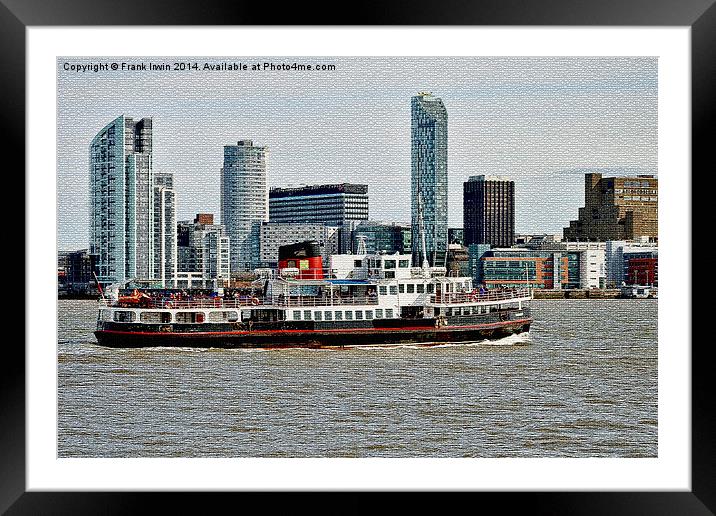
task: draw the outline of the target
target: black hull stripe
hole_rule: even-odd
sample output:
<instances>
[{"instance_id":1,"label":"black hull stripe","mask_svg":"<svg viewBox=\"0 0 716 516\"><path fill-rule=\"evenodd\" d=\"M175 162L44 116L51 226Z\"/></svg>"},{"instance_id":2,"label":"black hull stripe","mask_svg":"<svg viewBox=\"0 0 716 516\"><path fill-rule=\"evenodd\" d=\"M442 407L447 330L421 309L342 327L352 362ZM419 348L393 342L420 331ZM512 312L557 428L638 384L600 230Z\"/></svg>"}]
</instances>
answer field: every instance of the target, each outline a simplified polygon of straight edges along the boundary
<instances>
[{"instance_id":1,"label":"black hull stripe","mask_svg":"<svg viewBox=\"0 0 716 516\"><path fill-rule=\"evenodd\" d=\"M398 327L386 328L371 328L337 329L305 330L301 329L291 330L224 331L210 332L152 332L109 330L97 330L95 334L148 336L157 337L201 337L250 335L254 336L284 334L302 334L309 336L331 333L339 333L350 334L358 332L377 333L398 331L405 332L422 332L429 331L449 333L458 333L463 330L494 329L504 327L510 327L518 325L530 324L534 321L531 318L475 325L457 326L436 328L432 326Z\"/></svg>"}]
</instances>

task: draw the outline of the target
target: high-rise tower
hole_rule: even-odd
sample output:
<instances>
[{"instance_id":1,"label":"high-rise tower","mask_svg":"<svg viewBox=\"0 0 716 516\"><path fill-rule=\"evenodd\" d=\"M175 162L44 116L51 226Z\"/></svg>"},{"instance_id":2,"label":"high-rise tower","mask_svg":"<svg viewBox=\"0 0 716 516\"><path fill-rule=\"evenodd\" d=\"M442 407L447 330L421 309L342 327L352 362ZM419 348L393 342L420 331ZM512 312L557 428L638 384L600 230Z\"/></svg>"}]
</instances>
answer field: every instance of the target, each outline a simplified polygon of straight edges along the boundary
<instances>
[{"instance_id":1,"label":"high-rise tower","mask_svg":"<svg viewBox=\"0 0 716 516\"><path fill-rule=\"evenodd\" d=\"M90 144L90 253L95 257L99 282L106 284L134 279L145 280L164 280L170 285L176 266L174 219L175 208L171 174L154 174L152 159L152 118L137 120L121 115L98 132Z\"/></svg>"},{"instance_id":2,"label":"high-rise tower","mask_svg":"<svg viewBox=\"0 0 716 516\"><path fill-rule=\"evenodd\" d=\"M269 221L267 177L266 167L267 147L254 146L253 140L239 140L236 145L228 145L224 147L224 164L221 170L221 223L225 226L230 242L231 271L249 271L259 264L259 240L261 223Z\"/></svg>"},{"instance_id":3,"label":"high-rise tower","mask_svg":"<svg viewBox=\"0 0 716 516\"><path fill-rule=\"evenodd\" d=\"M413 264L423 264L423 242L420 231L424 232L425 249L429 263L433 266L445 267L448 244L448 168L448 118L447 111L441 99L429 93L420 93L411 99L411 211Z\"/></svg>"},{"instance_id":4,"label":"high-rise tower","mask_svg":"<svg viewBox=\"0 0 716 516\"><path fill-rule=\"evenodd\" d=\"M494 247L511 247L514 243L515 213L514 182L502 177L486 175L471 176L463 186L463 209L464 239L466 247L472 244L489 244Z\"/></svg>"}]
</instances>

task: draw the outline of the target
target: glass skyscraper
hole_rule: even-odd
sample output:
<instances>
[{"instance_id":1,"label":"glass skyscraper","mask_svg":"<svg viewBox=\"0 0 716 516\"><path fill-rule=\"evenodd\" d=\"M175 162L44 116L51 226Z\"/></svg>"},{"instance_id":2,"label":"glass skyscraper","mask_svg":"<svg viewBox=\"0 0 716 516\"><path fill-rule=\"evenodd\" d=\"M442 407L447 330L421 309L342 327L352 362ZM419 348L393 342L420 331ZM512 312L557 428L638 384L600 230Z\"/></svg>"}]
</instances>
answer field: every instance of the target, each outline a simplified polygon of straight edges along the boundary
<instances>
[{"instance_id":1,"label":"glass skyscraper","mask_svg":"<svg viewBox=\"0 0 716 516\"><path fill-rule=\"evenodd\" d=\"M427 258L431 266L446 266L448 243L448 169L448 117L446 109L441 99L429 93L420 93L411 99L411 214L413 263L419 267L423 262L423 246L420 229L424 231ZM419 218L419 208L422 212L422 229Z\"/></svg>"},{"instance_id":2,"label":"glass skyscraper","mask_svg":"<svg viewBox=\"0 0 716 516\"><path fill-rule=\"evenodd\" d=\"M99 282L106 284L131 280L164 280L171 284L176 268L176 254L174 222L175 206L171 174L154 174L152 159L152 118L144 118L137 121L122 115L105 126L91 141L89 150L90 178L90 252L95 258Z\"/></svg>"},{"instance_id":3,"label":"glass skyscraper","mask_svg":"<svg viewBox=\"0 0 716 516\"><path fill-rule=\"evenodd\" d=\"M267 154L267 147L254 146L253 140L241 140L235 145L224 146L224 164L221 170L221 223L225 226L230 242L231 271L248 271L258 266L260 257L259 242L261 222L268 222L269 211L266 164Z\"/></svg>"}]
</instances>

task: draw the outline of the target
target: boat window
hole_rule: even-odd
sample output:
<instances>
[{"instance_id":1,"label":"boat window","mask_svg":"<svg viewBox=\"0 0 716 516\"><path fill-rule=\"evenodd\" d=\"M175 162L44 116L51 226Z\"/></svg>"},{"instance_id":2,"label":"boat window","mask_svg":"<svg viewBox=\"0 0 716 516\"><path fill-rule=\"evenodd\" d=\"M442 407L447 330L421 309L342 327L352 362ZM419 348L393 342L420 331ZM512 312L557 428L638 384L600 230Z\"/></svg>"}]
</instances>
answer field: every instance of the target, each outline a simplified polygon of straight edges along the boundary
<instances>
[{"instance_id":1,"label":"boat window","mask_svg":"<svg viewBox=\"0 0 716 516\"><path fill-rule=\"evenodd\" d=\"M397 288L397 286L393 285L394 286L390 286L390 294L392 295L396 295L398 293Z\"/></svg>"},{"instance_id":2,"label":"boat window","mask_svg":"<svg viewBox=\"0 0 716 516\"><path fill-rule=\"evenodd\" d=\"M347 311L346 310L345 315L346 320L351 320L353 319L353 315L351 311Z\"/></svg>"},{"instance_id":3,"label":"boat window","mask_svg":"<svg viewBox=\"0 0 716 516\"><path fill-rule=\"evenodd\" d=\"M390 279L396 278L395 277L395 272L393 271L385 271L384 274L385 278Z\"/></svg>"},{"instance_id":4,"label":"boat window","mask_svg":"<svg viewBox=\"0 0 716 516\"><path fill-rule=\"evenodd\" d=\"M382 260L379 259L375 260L375 268L381 268L381 261Z\"/></svg>"},{"instance_id":5,"label":"boat window","mask_svg":"<svg viewBox=\"0 0 716 516\"><path fill-rule=\"evenodd\" d=\"M424 293L425 285L421 283L422 284L417 284L417 293Z\"/></svg>"},{"instance_id":6,"label":"boat window","mask_svg":"<svg viewBox=\"0 0 716 516\"><path fill-rule=\"evenodd\" d=\"M399 267L402 268L407 268L409 265L409 260L399 260Z\"/></svg>"},{"instance_id":7,"label":"boat window","mask_svg":"<svg viewBox=\"0 0 716 516\"><path fill-rule=\"evenodd\" d=\"M386 318L393 318L393 309L387 309L385 310Z\"/></svg>"},{"instance_id":8,"label":"boat window","mask_svg":"<svg viewBox=\"0 0 716 516\"><path fill-rule=\"evenodd\" d=\"M446 316L452 316L453 312L453 309L451 308L446 308Z\"/></svg>"},{"instance_id":9,"label":"boat window","mask_svg":"<svg viewBox=\"0 0 716 516\"><path fill-rule=\"evenodd\" d=\"M136 321L136 314L131 311L114 311L114 322L132 322Z\"/></svg>"},{"instance_id":10,"label":"boat window","mask_svg":"<svg viewBox=\"0 0 716 516\"><path fill-rule=\"evenodd\" d=\"M176 323L182 324L203 323L205 319L204 312L189 312L181 311L176 313Z\"/></svg>"},{"instance_id":11,"label":"boat window","mask_svg":"<svg viewBox=\"0 0 716 516\"><path fill-rule=\"evenodd\" d=\"M334 312L335 316L335 320L338 321L343 319L342 316L342 312L340 311L336 311Z\"/></svg>"},{"instance_id":12,"label":"boat window","mask_svg":"<svg viewBox=\"0 0 716 516\"><path fill-rule=\"evenodd\" d=\"M327 311L323 314L325 315L325 320L327 321L331 321L332 319L332 313L331 311Z\"/></svg>"},{"instance_id":13,"label":"boat window","mask_svg":"<svg viewBox=\"0 0 716 516\"><path fill-rule=\"evenodd\" d=\"M394 260L385 260L384 263L384 268L387 269L395 269L396 267L396 261Z\"/></svg>"},{"instance_id":14,"label":"boat window","mask_svg":"<svg viewBox=\"0 0 716 516\"><path fill-rule=\"evenodd\" d=\"M427 292L429 293L433 293L434 291L434 284L431 283L427 285Z\"/></svg>"},{"instance_id":15,"label":"boat window","mask_svg":"<svg viewBox=\"0 0 716 516\"><path fill-rule=\"evenodd\" d=\"M355 313L356 319L361 320L363 319L363 311L359 310L358 309Z\"/></svg>"},{"instance_id":16,"label":"boat window","mask_svg":"<svg viewBox=\"0 0 716 516\"><path fill-rule=\"evenodd\" d=\"M375 312L375 317L376 319L380 319L383 318L383 310L381 309L376 309Z\"/></svg>"},{"instance_id":17,"label":"boat window","mask_svg":"<svg viewBox=\"0 0 716 516\"><path fill-rule=\"evenodd\" d=\"M399 291L400 293L404 293L405 289L404 291L404 284L399 284Z\"/></svg>"},{"instance_id":18,"label":"boat window","mask_svg":"<svg viewBox=\"0 0 716 516\"><path fill-rule=\"evenodd\" d=\"M361 268L362 266L362 260L354 260L354 267L357 268Z\"/></svg>"},{"instance_id":19,"label":"boat window","mask_svg":"<svg viewBox=\"0 0 716 516\"><path fill-rule=\"evenodd\" d=\"M371 310L366 310L365 313L365 318L369 320L372 319L373 319L373 311Z\"/></svg>"},{"instance_id":20,"label":"boat window","mask_svg":"<svg viewBox=\"0 0 716 516\"><path fill-rule=\"evenodd\" d=\"M408 284L407 285L407 293L414 293L415 291L415 285L411 283L410 283Z\"/></svg>"},{"instance_id":21,"label":"boat window","mask_svg":"<svg viewBox=\"0 0 716 516\"><path fill-rule=\"evenodd\" d=\"M111 310L100 310L100 317L102 321L111 321L112 319L112 314Z\"/></svg>"},{"instance_id":22,"label":"boat window","mask_svg":"<svg viewBox=\"0 0 716 516\"><path fill-rule=\"evenodd\" d=\"M297 310L295 311L293 311L293 319L296 320L301 320L301 312Z\"/></svg>"},{"instance_id":23,"label":"boat window","mask_svg":"<svg viewBox=\"0 0 716 516\"><path fill-rule=\"evenodd\" d=\"M387 295L387 287L385 286L381 286L380 285L379 290L380 295Z\"/></svg>"},{"instance_id":24,"label":"boat window","mask_svg":"<svg viewBox=\"0 0 716 516\"><path fill-rule=\"evenodd\" d=\"M234 322L238 321L238 312L234 311L213 311L208 313L208 322Z\"/></svg>"},{"instance_id":25,"label":"boat window","mask_svg":"<svg viewBox=\"0 0 716 516\"><path fill-rule=\"evenodd\" d=\"M323 320L322 319L322 312L320 311L314 311L314 320L319 321Z\"/></svg>"},{"instance_id":26,"label":"boat window","mask_svg":"<svg viewBox=\"0 0 716 516\"><path fill-rule=\"evenodd\" d=\"M303 316L304 314L304 320L311 320L311 311L309 310L304 310Z\"/></svg>"},{"instance_id":27,"label":"boat window","mask_svg":"<svg viewBox=\"0 0 716 516\"><path fill-rule=\"evenodd\" d=\"M140 313L140 321L143 323L171 323L171 312L151 311L145 311Z\"/></svg>"}]
</instances>

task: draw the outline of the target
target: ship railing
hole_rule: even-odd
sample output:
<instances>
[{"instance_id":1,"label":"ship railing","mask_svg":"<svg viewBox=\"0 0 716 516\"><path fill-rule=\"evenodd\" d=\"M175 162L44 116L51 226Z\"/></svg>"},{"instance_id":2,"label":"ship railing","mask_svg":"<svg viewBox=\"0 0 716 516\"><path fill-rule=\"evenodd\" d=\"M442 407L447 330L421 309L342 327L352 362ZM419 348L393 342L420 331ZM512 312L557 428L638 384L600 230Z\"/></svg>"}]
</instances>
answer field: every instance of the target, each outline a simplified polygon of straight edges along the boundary
<instances>
[{"instance_id":1,"label":"ship railing","mask_svg":"<svg viewBox=\"0 0 716 516\"><path fill-rule=\"evenodd\" d=\"M432 294L430 297L430 304L459 304L481 302L490 302L503 301L517 299L531 298L530 289L511 289L499 290L493 289L484 291L470 292L448 293Z\"/></svg>"},{"instance_id":2,"label":"ship railing","mask_svg":"<svg viewBox=\"0 0 716 516\"><path fill-rule=\"evenodd\" d=\"M222 298L190 299L170 299L166 298L146 300L138 303L125 303L114 301L100 299L100 306L111 307L139 308L148 309L185 309L208 308L235 308L255 306L263 303L259 298L243 296L240 298L230 298L226 299Z\"/></svg>"},{"instance_id":3,"label":"ship railing","mask_svg":"<svg viewBox=\"0 0 716 516\"><path fill-rule=\"evenodd\" d=\"M335 296L331 297L327 296L283 296L280 295L268 297L264 300L264 304L269 305L284 307L313 306L355 305L378 305L378 300L377 296Z\"/></svg>"},{"instance_id":4,"label":"ship railing","mask_svg":"<svg viewBox=\"0 0 716 516\"><path fill-rule=\"evenodd\" d=\"M215 308L221 309L230 308L247 308L259 306L277 306L281 307L349 305L378 305L378 296L290 296L277 295L260 299L256 297L226 298L191 299L187 300L167 299L152 299L137 303L120 303L100 299L100 306L107 307L139 308L146 309L192 309Z\"/></svg>"}]
</instances>

